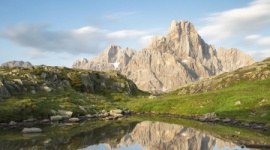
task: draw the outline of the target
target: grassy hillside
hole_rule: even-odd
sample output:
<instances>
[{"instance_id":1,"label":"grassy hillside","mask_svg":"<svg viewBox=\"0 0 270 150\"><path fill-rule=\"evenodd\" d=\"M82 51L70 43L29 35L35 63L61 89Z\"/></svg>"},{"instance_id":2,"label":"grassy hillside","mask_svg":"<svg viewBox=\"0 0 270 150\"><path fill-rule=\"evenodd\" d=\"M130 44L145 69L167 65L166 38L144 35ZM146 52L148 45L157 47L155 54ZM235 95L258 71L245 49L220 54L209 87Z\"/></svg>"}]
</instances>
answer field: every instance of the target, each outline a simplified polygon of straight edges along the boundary
<instances>
[{"instance_id":1,"label":"grassy hillside","mask_svg":"<svg viewBox=\"0 0 270 150\"><path fill-rule=\"evenodd\" d=\"M147 112L166 113L190 116L198 116L206 113L215 112L219 118L232 118L249 122L257 122L268 123L270 126L270 58L264 61L247 67L242 68L230 73L225 73L215 77L214 78L204 79L195 83L186 86L167 94L151 98L145 97L144 99L132 100L125 104L125 107L132 109L139 112Z\"/></svg>"},{"instance_id":2,"label":"grassy hillside","mask_svg":"<svg viewBox=\"0 0 270 150\"><path fill-rule=\"evenodd\" d=\"M253 64L253 65L241 68L233 72L225 73L215 77L204 79L180 88L170 93L158 96L151 96L137 89L136 85L122 75L115 71L105 72L90 71L57 67L40 66L25 68L17 68L13 69L0 67L0 122L19 121L30 119L41 119L48 118L53 115L59 110L67 110L72 111L74 117L87 114L94 114L99 113L103 110L108 110L118 108L122 109L127 108L139 112L147 112L166 113L190 116L200 116L207 113L215 112L219 118L231 118L248 122L267 123L270 125L270 59L266 59L265 61Z\"/></svg>"},{"instance_id":3,"label":"grassy hillside","mask_svg":"<svg viewBox=\"0 0 270 150\"><path fill-rule=\"evenodd\" d=\"M62 67L34 66L36 67L20 68L12 68L0 67L0 122L19 121L30 119L46 119L55 114L59 110L63 110L72 111L74 117L82 115L99 113L103 110L107 110L118 108L115 102L123 101L129 97L136 97L136 96L144 93L137 89L136 85L122 75L115 71L106 72L90 71L75 69L71 69Z\"/></svg>"}]
</instances>

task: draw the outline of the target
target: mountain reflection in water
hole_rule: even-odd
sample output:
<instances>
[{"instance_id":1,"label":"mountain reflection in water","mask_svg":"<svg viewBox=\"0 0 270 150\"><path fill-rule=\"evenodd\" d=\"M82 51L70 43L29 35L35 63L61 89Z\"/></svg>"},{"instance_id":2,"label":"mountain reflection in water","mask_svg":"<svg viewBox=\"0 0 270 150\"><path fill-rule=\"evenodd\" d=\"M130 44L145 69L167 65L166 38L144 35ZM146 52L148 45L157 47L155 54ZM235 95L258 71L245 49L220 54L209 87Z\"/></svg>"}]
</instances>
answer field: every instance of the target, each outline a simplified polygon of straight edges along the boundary
<instances>
[{"instance_id":1,"label":"mountain reflection in water","mask_svg":"<svg viewBox=\"0 0 270 150\"><path fill-rule=\"evenodd\" d=\"M80 150L105 150L109 149L110 150L114 149L125 150L125 149L132 150L139 150L143 149L154 150L218 150L223 149L221 150L230 149L242 149L242 148L229 141L224 141L220 139L213 136L207 134L203 131L200 131L195 129L189 128L179 125L160 122L156 122L144 121L145 122L138 123L132 131L132 132L125 134L125 136L121 138L120 143L116 144L107 144L105 143L97 145L93 145L88 147Z\"/></svg>"}]
</instances>

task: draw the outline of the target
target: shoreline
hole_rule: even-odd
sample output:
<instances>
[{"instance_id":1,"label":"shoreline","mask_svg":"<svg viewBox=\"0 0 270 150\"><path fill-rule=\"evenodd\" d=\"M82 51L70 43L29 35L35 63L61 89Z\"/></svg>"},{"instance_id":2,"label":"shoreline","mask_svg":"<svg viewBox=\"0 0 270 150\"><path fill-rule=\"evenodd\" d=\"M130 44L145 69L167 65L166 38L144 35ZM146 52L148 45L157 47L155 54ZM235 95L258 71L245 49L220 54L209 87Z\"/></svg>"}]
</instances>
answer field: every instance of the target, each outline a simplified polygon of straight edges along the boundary
<instances>
[{"instance_id":1,"label":"shoreline","mask_svg":"<svg viewBox=\"0 0 270 150\"><path fill-rule=\"evenodd\" d=\"M254 122L250 123L245 122L234 119L224 118L211 118L211 119L199 117L200 116L186 116L174 114L161 113L149 112L137 112L129 111L128 113L124 113L121 115L115 115L117 116L111 115L107 115L99 114L91 115L79 116L75 121L73 120L69 120L73 118L66 118L62 120L53 121L48 119L38 120L33 119L31 120L24 120L21 122L15 122L11 121L10 123L0 123L0 130L6 130L13 129L17 127L29 126L40 125L49 125L58 124L79 123L83 121L90 121L96 119L101 119L105 121L113 120L117 120L120 118L127 117L133 115L139 116L144 115L152 116L169 117L187 119L210 124L214 124L231 125L239 127L265 131L270 131L270 128L266 126L266 123L258 123Z\"/></svg>"}]
</instances>

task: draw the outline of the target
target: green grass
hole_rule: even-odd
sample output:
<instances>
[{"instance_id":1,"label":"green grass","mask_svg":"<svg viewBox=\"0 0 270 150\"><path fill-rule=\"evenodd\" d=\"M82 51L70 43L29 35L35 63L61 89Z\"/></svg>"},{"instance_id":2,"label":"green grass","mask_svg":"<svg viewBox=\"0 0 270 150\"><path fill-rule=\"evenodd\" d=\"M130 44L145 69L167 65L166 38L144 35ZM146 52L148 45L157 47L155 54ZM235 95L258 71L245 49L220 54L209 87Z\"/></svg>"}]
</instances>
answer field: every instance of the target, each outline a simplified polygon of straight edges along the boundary
<instances>
[{"instance_id":1,"label":"green grass","mask_svg":"<svg viewBox=\"0 0 270 150\"><path fill-rule=\"evenodd\" d=\"M236 118L234 119L250 122L255 122L268 123L270 126L270 78L265 80L239 83L229 87L216 91L204 93L200 93L191 95L186 95L180 96L176 94L178 93L173 93L162 95L154 99L149 99L148 97L140 99L134 99L130 100L124 104L124 106L135 111L140 112L154 112L176 114L181 115L192 116L196 116L211 112L215 112L220 118ZM239 105L234 105L238 100L242 103Z\"/></svg>"}]
</instances>

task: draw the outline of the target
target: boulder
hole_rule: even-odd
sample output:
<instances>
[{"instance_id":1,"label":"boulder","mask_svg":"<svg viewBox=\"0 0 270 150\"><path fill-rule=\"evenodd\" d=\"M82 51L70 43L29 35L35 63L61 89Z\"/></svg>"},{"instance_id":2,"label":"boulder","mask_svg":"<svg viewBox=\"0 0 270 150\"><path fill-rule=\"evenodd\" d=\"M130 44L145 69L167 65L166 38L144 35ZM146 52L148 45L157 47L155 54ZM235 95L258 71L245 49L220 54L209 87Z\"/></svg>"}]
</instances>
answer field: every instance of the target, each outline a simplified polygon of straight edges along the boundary
<instances>
[{"instance_id":1,"label":"boulder","mask_svg":"<svg viewBox=\"0 0 270 150\"><path fill-rule=\"evenodd\" d=\"M227 123L231 121L231 119L227 118L223 119L222 120L223 123Z\"/></svg>"},{"instance_id":2,"label":"boulder","mask_svg":"<svg viewBox=\"0 0 270 150\"><path fill-rule=\"evenodd\" d=\"M79 122L81 120L78 118L71 118L70 117L69 122Z\"/></svg>"},{"instance_id":3,"label":"boulder","mask_svg":"<svg viewBox=\"0 0 270 150\"><path fill-rule=\"evenodd\" d=\"M58 114L61 115L69 116L69 118L72 116L73 112L72 111L64 110L58 110Z\"/></svg>"},{"instance_id":4,"label":"boulder","mask_svg":"<svg viewBox=\"0 0 270 150\"><path fill-rule=\"evenodd\" d=\"M13 79L13 81L21 85L23 85L23 83L21 79Z\"/></svg>"},{"instance_id":5,"label":"boulder","mask_svg":"<svg viewBox=\"0 0 270 150\"><path fill-rule=\"evenodd\" d=\"M52 90L50 87L46 86L42 86L41 89L47 92L51 92Z\"/></svg>"},{"instance_id":6,"label":"boulder","mask_svg":"<svg viewBox=\"0 0 270 150\"><path fill-rule=\"evenodd\" d=\"M57 115L55 116L51 116L50 119L52 121L60 121L64 120L64 116Z\"/></svg>"},{"instance_id":7,"label":"boulder","mask_svg":"<svg viewBox=\"0 0 270 150\"><path fill-rule=\"evenodd\" d=\"M203 116L198 119L201 121L213 121L217 120L217 116L216 116L215 112L211 112L213 113L207 113L203 115Z\"/></svg>"},{"instance_id":8,"label":"boulder","mask_svg":"<svg viewBox=\"0 0 270 150\"><path fill-rule=\"evenodd\" d=\"M110 110L110 113L109 114L113 116L117 115L118 114L122 114L123 111L119 109L114 109L116 110Z\"/></svg>"},{"instance_id":9,"label":"boulder","mask_svg":"<svg viewBox=\"0 0 270 150\"><path fill-rule=\"evenodd\" d=\"M22 131L22 133L39 133L43 132L42 129L38 128L24 128Z\"/></svg>"},{"instance_id":10,"label":"boulder","mask_svg":"<svg viewBox=\"0 0 270 150\"><path fill-rule=\"evenodd\" d=\"M9 125L16 125L17 123L18 122L12 121L10 121Z\"/></svg>"}]
</instances>

